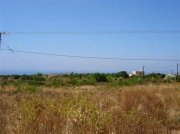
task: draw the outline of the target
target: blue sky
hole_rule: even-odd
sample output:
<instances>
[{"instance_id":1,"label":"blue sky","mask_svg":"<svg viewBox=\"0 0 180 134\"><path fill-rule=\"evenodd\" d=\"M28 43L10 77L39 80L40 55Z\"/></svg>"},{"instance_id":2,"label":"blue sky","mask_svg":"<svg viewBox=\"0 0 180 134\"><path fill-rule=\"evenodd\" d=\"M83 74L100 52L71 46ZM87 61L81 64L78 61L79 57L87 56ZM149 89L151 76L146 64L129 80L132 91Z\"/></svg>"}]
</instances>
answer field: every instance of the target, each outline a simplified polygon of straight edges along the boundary
<instances>
[{"instance_id":1,"label":"blue sky","mask_svg":"<svg viewBox=\"0 0 180 134\"><path fill-rule=\"evenodd\" d=\"M117 31L140 30L175 30L180 29L180 0L1 0L0 19L0 31L15 32L64 32L73 31L77 32L106 31ZM139 34L99 35L95 34L83 35L16 35L11 34L3 37L3 41L2 48L9 46L14 49L42 52L62 54L107 57L132 58L165 58L180 59L180 33L172 34L165 33L157 34ZM45 56L28 54L16 53L13 54L5 51L1 51L0 56L0 73L25 73L48 72L115 72L123 70L131 71L132 70L140 70L144 64L147 72L157 71L171 73L176 71L176 66L177 62L121 61L113 60L102 60L70 58Z\"/></svg>"}]
</instances>

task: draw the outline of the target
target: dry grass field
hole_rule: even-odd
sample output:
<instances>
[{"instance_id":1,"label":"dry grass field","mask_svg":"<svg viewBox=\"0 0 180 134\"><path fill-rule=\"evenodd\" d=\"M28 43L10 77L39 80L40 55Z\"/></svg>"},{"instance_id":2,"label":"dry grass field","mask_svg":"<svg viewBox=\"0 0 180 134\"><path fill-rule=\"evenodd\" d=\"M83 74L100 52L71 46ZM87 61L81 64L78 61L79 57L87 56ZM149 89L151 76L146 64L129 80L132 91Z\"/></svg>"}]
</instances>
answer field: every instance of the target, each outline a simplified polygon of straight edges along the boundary
<instances>
[{"instance_id":1,"label":"dry grass field","mask_svg":"<svg viewBox=\"0 0 180 134\"><path fill-rule=\"evenodd\" d=\"M33 93L20 92L18 93L13 92L13 87L8 87L0 93L0 134L101 134L173 134L179 134L180 126L180 84L174 83L175 84L143 85L120 87L114 87L106 85L84 86L73 87L73 86L58 88L52 88L42 87L40 91Z\"/></svg>"}]
</instances>

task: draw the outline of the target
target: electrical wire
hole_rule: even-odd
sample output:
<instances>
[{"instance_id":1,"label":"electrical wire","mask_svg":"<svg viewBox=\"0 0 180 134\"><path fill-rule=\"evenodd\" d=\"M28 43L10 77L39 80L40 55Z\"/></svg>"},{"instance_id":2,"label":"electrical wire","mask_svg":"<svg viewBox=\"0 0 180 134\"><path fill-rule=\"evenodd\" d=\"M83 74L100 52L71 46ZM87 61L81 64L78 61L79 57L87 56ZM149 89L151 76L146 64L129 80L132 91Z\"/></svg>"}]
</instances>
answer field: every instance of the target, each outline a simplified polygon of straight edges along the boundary
<instances>
[{"instance_id":1,"label":"electrical wire","mask_svg":"<svg viewBox=\"0 0 180 134\"><path fill-rule=\"evenodd\" d=\"M126 30L110 31L106 30L102 31L70 31L54 32L5 32L6 34L19 35L86 35L90 34L90 35L94 34L101 35L106 34L104 35L108 34L106 35L113 34L178 34L180 33L180 29L176 29L178 30Z\"/></svg>"},{"instance_id":2,"label":"electrical wire","mask_svg":"<svg viewBox=\"0 0 180 134\"><path fill-rule=\"evenodd\" d=\"M145 66L146 68L150 69L159 68L157 69L163 68L161 69L167 68L176 67L176 65L166 65L164 66Z\"/></svg>"},{"instance_id":3,"label":"electrical wire","mask_svg":"<svg viewBox=\"0 0 180 134\"><path fill-rule=\"evenodd\" d=\"M47 56L65 57L70 58L77 58L86 59L90 59L105 60L114 60L129 61L160 61L169 62L167 61L174 62L179 62L180 60L180 59L153 59L139 58L135 59L137 58L124 58L108 57L98 57L88 56L72 55L59 54L47 53L40 52L30 51L19 50L11 49L13 52L21 53L30 54L42 55ZM4 51L9 51L9 49L0 49Z\"/></svg>"}]
</instances>

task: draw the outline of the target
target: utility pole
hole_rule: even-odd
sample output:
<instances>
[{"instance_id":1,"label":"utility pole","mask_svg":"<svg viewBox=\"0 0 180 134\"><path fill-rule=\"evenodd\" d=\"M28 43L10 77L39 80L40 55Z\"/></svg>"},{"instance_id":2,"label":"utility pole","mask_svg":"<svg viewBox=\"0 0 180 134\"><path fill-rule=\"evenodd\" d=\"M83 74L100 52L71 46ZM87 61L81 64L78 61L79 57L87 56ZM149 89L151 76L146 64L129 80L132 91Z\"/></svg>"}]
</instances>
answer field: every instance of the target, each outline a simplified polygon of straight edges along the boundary
<instances>
[{"instance_id":1,"label":"utility pole","mask_svg":"<svg viewBox=\"0 0 180 134\"><path fill-rule=\"evenodd\" d=\"M0 50L1 50L2 33L0 32ZM1 87L0 88L2 88L1 84L0 85ZM1 82L2 83L2 82Z\"/></svg>"},{"instance_id":2,"label":"utility pole","mask_svg":"<svg viewBox=\"0 0 180 134\"><path fill-rule=\"evenodd\" d=\"M179 73L179 64L177 64L177 79L178 81Z\"/></svg>"},{"instance_id":3,"label":"utility pole","mask_svg":"<svg viewBox=\"0 0 180 134\"><path fill-rule=\"evenodd\" d=\"M0 32L0 49L1 51L2 39L2 35L6 33L4 32Z\"/></svg>"},{"instance_id":4,"label":"utility pole","mask_svg":"<svg viewBox=\"0 0 180 134\"><path fill-rule=\"evenodd\" d=\"M1 47L2 35L2 33L0 33L0 47Z\"/></svg>"},{"instance_id":5,"label":"utility pole","mask_svg":"<svg viewBox=\"0 0 180 134\"><path fill-rule=\"evenodd\" d=\"M4 32L0 32L0 47L1 49L2 41L2 35L6 33Z\"/></svg>"},{"instance_id":6,"label":"utility pole","mask_svg":"<svg viewBox=\"0 0 180 134\"><path fill-rule=\"evenodd\" d=\"M142 74L144 78L145 73L145 69L144 65L142 69L143 73L142 71L143 74Z\"/></svg>"}]
</instances>

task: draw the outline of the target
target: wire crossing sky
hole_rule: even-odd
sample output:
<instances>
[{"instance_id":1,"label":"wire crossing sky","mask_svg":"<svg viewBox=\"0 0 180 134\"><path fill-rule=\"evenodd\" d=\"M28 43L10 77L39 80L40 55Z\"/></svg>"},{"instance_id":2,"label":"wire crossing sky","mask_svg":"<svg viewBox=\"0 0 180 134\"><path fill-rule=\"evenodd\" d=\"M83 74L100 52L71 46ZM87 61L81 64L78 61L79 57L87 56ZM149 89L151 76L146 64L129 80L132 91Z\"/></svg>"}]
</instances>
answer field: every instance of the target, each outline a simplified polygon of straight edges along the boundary
<instances>
[{"instance_id":1,"label":"wire crossing sky","mask_svg":"<svg viewBox=\"0 0 180 134\"><path fill-rule=\"evenodd\" d=\"M75 55L59 54L48 53L40 52L31 51L23 50L15 50L11 48L5 49L4 48L0 50L6 51L10 51L12 53L19 53L32 54L41 55L50 56L63 57L74 58L89 59L104 60L114 60L129 61L162 61L166 62L170 61L174 62L172 61L180 62L180 59L156 59L158 58L154 59L145 59L141 58L143 59L126 58L110 57L101 57L85 56Z\"/></svg>"},{"instance_id":2,"label":"wire crossing sky","mask_svg":"<svg viewBox=\"0 0 180 134\"><path fill-rule=\"evenodd\" d=\"M67 32L69 31L62 32L64 31L60 32L5 32L1 34L7 35L11 34L16 35L73 35L88 34L98 34L96 35L100 34L98 35L103 34L180 34L180 30L138 30L140 31L136 30L130 30L132 31L128 30L130 31L83 31L85 32L81 31L71 31Z\"/></svg>"},{"instance_id":3,"label":"wire crossing sky","mask_svg":"<svg viewBox=\"0 0 180 134\"><path fill-rule=\"evenodd\" d=\"M176 0L130 0L126 1L122 0L104 0L106 1L98 0L32 0L0 0L1 7L0 12L0 32L7 32L7 35L3 35L3 44L7 45L16 50L28 50L34 52L42 52L56 54L63 54L88 57L88 56L97 57L124 57L128 59L180 59L180 1ZM27 67L16 57L8 51L1 51L0 55L1 59L0 72L7 73L49 72L114 72L124 70L130 71L141 69L143 65L152 66L167 66L176 65L178 61L163 62L159 61L158 63L153 61L149 62L145 61L125 61L103 60L101 61L93 59L84 60L84 59L61 57L52 57L40 55L29 55L21 53L18 53L19 57L22 57L24 61L28 62L31 66ZM173 68L168 69L162 72L172 72Z\"/></svg>"}]
</instances>

